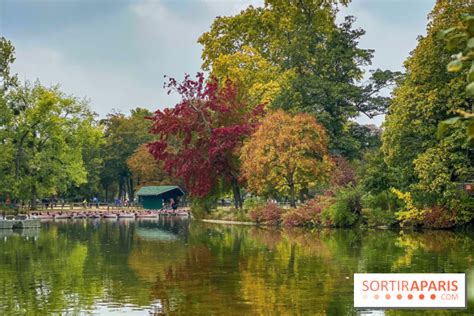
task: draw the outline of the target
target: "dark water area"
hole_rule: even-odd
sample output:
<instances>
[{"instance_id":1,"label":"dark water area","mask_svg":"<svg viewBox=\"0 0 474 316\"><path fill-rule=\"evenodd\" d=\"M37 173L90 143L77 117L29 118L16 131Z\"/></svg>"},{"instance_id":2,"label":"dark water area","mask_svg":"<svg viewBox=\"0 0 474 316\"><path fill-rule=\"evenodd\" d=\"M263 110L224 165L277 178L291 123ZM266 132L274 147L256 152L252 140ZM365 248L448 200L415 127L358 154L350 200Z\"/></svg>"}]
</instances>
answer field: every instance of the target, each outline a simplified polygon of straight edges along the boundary
<instances>
[{"instance_id":1,"label":"dark water area","mask_svg":"<svg viewBox=\"0 0 474 316\"><path fill-rule=\"evenodd\" d=\"M161 218L157 220L95 220L73 220L42 223L41 229L18 232L0 231L0 315L92 314L101 315L153 315L170 314L193 315L349 315L365 314L388 315L474 315L474 232L429 231L415 233L373 230L324 230L276 229L208 224L176 218ZM353 309L353 274L357 272L463 272L467 274L468 309L453 311L440 310L420 311L357 311Z\"/></svg>"}]
</instances>

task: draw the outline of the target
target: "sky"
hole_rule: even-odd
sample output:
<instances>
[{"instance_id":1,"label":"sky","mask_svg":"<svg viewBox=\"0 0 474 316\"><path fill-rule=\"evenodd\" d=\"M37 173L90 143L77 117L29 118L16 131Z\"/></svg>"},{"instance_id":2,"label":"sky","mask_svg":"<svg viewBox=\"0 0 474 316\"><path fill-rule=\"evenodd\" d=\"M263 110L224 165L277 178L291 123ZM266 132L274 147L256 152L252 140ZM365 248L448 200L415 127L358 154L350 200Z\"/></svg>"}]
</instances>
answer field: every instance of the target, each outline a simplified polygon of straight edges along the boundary
<instances>
[{"instance_id":1,"label":"sky","mask_svg":"<svg viewBox=\"0 0 474 316\"><path fill-rule=\"evenodd\" d=\"M249 5L260 6L264 0L34 0L0 0L0 35L12 41L16 49L16 60L12 68L18 74L20 79L33 81L37 79L45 85L59 84L64 92L89 100L91 108L102 117L114 110L126 113L138 106L152 110L174 106L178 96L168 95L163 88L164 74L181 80L185 73L194 74L200 70L202 46L197 43L198 36L209 29L215 16L235 15ZM354 0L347 8L342 8L338 15L338 21L342 21L345 15L354 15L357 19L355 26L366 29L366 34L360 41L360 47L374 49L375 53L372 65L366 69L378 69L403 70L403 62L411 50L415 48L417 36L425 34L428 14L434 6L435 0ZM374 123L378 125L383 121L383 115L371 120L363 116L356 119L362 123Z\"/></svg>"}]
</instances>

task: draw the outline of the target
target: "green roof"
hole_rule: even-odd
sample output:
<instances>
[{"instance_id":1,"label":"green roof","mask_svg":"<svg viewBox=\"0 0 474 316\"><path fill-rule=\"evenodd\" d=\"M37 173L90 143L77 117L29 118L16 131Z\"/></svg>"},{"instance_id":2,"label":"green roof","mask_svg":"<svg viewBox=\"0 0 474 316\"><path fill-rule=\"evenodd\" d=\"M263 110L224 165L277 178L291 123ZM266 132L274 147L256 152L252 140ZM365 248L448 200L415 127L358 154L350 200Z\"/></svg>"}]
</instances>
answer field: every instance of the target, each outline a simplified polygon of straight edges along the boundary
<instances>
[{"instance_id":1,"label":"green roof","mask_svg":"<svg viewBox=\"0 0 474 316\"><path fill-rule=\"evenodd\" d=\"M140 188L136 194L138 196L151 196L160 195L167 192L177 189L181 191L184 194L183 190L178 186L145 186L141 188Z\"/></svg>"}]
</instances>

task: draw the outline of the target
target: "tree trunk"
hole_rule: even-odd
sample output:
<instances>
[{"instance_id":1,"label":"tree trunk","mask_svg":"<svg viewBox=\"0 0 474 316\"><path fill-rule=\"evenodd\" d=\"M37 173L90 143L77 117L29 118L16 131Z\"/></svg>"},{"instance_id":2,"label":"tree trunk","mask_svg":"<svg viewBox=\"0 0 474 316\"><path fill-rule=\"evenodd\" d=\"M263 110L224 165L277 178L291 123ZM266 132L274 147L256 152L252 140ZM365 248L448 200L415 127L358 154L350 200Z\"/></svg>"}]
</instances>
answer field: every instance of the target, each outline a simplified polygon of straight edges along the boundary
<instances>
[{"instance_id":1,"label":"tree trunk","mask_svg":"<svg viewBox=\"0 0 474 316\"><path fill-rule=\"evenodd\" d=\"M291 182L289 186L290 190L290 206L295 208L296 207L295 192L294 184L292 183Z\"/></svg>"},{"instance_id":2,"label":"tree trunk","mask_svg":"<svg viewBox=\"0 0 474 316\"><path fill-rule=\"evenodd\" d=\"M134 199L134 188L133 181L132 177L127 178L129 179L129 199L131 203Z\"/></svg>"},{"instance_id":3,"label":"tree trunk","mask_svg":"<svg viewBox=\"0 0 474 316\"><path fill-rule=\"evenodd\" d=\"M302 188L299 192L300 198L301 203L305 203L303 202L307 199L309 192L309 191L307 187Z\"/></svg>"},{"instance_id":4,"label":"tree trunk","mask_svg":"<svg viewBox=\"0 0 474 316\"><path fill-rule=\"evenodd\" d=\"M31 210L36 210L37 206L36 200L37 196L36 186L34 185L32 186L31 197Z\"/></svg>"},{"instance_id":5,"label":"tree trunk","mask_svg":"<svg viewBox=\"0 0 474 316\"><path fill-rule=\"evenodd\" d=\"M119 187L118 198L121 200L123 200L123 179L121 178L119 183Z\"/></svg>"},{"instance_id":6,"label":"tree trunk","mask_svg":"<svg viewBox=\"0 0 474 316\"><path fill-rule=\"evenodd\" d=\"M242 199L240 191L240 189L237 178L233 176L232 177L231 182L234 200L234 205L236 209L241 209L242 207Z\"/></svg>"}]
</instances>

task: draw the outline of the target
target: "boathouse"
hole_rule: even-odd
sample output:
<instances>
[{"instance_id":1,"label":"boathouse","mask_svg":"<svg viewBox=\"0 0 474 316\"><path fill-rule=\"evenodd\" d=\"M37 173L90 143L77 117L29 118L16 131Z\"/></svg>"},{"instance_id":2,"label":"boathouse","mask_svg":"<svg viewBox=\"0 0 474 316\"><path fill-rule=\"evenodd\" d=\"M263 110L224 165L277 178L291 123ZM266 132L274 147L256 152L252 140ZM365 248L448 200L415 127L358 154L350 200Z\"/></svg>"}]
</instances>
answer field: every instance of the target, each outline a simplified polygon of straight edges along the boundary
<instances>
[{"instance_id":1,"label":"boathouse","mask_svg":"<svg viewBox=\"0 0 474 316\"><path fill-rule=\"evenodd\" d=\"M146 209L161 209L166 202L172 198L177 202L178 198L184 195L184 191L178 186L145 186L140 188L136 194L138 198L138 202Z\"/></svg>"}]
</instances>

